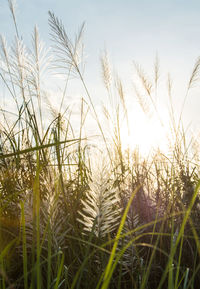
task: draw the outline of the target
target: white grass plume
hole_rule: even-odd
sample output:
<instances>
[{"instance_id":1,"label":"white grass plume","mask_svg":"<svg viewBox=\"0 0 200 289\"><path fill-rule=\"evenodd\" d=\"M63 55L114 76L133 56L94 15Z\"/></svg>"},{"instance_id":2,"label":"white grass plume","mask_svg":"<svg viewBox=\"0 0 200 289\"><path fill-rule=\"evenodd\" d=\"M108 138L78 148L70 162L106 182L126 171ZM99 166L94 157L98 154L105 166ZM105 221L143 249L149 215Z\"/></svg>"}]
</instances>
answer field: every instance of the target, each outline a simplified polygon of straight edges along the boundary
<instances>
[{"instance_id":1,"label":"white grass plume","mask_svg":"<svg viewBox=\"0 0 200 289\"><path fill-rule=\"evenodd\" d=\"M109 91L111 87L112 77L110 64L107 52L106 50L103 55L102 54L101 59L102 73L104 84L108 92L109 92Z\"/></svg>"},{"instance_id":2,"label":"white grass plume","mask_svg":"<svg viewBox=\"0 0 200 289\"><path fill-rule=\"evenodd\" d=\"M9 7L13 20L14 24L17 37L18 38L19 38L19 34L17 25L16 16L16 1L14 0L8 0L8 3Z\"/></svg>"},{"instance_id":3,"label":"white grass plume","mask_svg":"<svg viewBox=\"0 0 200 289\"><path fill-rule=\"evenodd\" d=\"M83 54L83 44L82 40L84 28L84 22L82 25L77 35L76 36L74 41L71 41L66 32L64 26L60 20L53 13L49 11L49 24L52 32L51 35L52 39L54 43L54 50L56 53L57 57L55 60L55 67L70 71L72 74L76 75L76 74L80 75L81 73L80 71L82 62Z\"/></svg>"},{"instance_id":4,"label":"white grass plume","mask_svg":"<svg viewBox=\"0 0 200 289\"><path fill-rule=\"evenodd\" d=\"M108 164L101 158L96 158L96 163L93 164L92 175L92 179L89 183L89 191L87 192L85 200L82 200L83 209L79 213L82 218L78 219L84 226L83 230L86 232L91 232L93 231L96 236L100 238L104 237L108 234L113 232L117 227L119 223L121 209L119 207L118 200L118 190L115 188L113 188L113 183L111 179L111 171Z\"/></svg>"}]
</instances>

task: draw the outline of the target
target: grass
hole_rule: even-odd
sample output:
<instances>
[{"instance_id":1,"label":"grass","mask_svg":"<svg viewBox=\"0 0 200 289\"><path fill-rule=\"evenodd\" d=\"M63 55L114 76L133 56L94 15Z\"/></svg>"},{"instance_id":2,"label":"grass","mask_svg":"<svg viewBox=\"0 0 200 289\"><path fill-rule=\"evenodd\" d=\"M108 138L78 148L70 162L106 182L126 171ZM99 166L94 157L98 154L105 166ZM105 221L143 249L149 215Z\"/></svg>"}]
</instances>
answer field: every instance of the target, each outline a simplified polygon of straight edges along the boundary
<instances>
[{"instance_id":1,"label":"grass","mask_svg":"<svg viewBox=\"0 0 200 289\"><path fill-rule=\"evenodd\" d=\"M0 76L14 107L12 112L1 107L0 146L0 289L9 288L41 289L46 288L100 288L126 288L149 289L153 288L194 289L200 284L199 269L200 244L199 235L200 200L199 195L200 180L199 157L193 141L189 146L182 124L183 109L190 90L198 79L199 59L195 64L184 99L180 117L176 120L171 94L172 90L170 76L168 80L168 92L170 103L171 129L171 142L170 155L157 151L150 158L141 157L138 150L123 150L123 139L121 130L122 118L126 121L128 132L131 126L124 87L119 77L113 76L107 53L103 54L101 59L103 80L108 97L110 108L104 105L103 112L111 128L109 138L101 120L101 116L97 111L82 71L82 45L83 25L73 41L68 36L62 23L53 13L49 11L49 20L53 49L49 52L41 42L37 28L34 28L32 49L27 49L20 36L13 2L8 0L16 33L15 41L10 50L5 39L1 36L1 67ZM156 56L153 81L150 81L140 66L135 64L136 71L142 86L142 93L135 83L134 90L143 111L148 114L152 109L162 123L156 103L159 83L159 62ZM72 120L73 111L68 106L64 107L65 99L69 88L71 76L75 76L82 85L85 95L80 104L80 124L77 130ZM60 94L59 110L53 106L46 90L45 77L50 70L64 75L62 82L63 90ZM91 115L100 135L99 146L94 147L87 133L87 120Z\"/></svg>"}]
</instances>

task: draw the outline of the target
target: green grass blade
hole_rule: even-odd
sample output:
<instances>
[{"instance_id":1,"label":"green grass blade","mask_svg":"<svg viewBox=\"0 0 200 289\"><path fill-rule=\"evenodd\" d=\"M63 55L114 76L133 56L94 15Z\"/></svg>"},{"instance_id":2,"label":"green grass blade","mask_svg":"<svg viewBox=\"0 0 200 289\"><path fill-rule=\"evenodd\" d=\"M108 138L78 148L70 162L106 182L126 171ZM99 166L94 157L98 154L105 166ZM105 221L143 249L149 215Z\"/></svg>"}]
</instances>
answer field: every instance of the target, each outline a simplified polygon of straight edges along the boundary
<instances>
[{"instance_id":1,"label":"green grass blade","mask_svg":"<svg viewBox=\"0 0 200 289\"><path fill-rule=\"evenodd\" d=\"M108 263L104 272L104 277L101 289L107 289L109 285L112 275L112 267L113 263L116 253L117 246L120 238L120 236L124 226L128 212L134 198L139 188L136 188L130 198L123 215L121 220L119 228L117 234L116 239L113 245L113 246Z\"/></svg>"},{"instance_id":2,"label":"green grass blade","mask_svg":"<svg viewBox=\"0 0 200 289\"><path fill-rule=\"evenodd\" d=\"M56 285L55 283L54 289L58 289L59 288L59 284L63 268L64 264L64 255L62 252L62 256L58 270L56 280Z\"/></svg>"},{"instance_id":3,"label":"green grass blade","mask_svg":"<svg viewBox=\"0 0 200 289\"><path fill-rule=\"evenodd\" d=\"M24 282L24 289L27 289L28 287L28 271L27 267L28 269L27 258L27 250L26 233L25 220L24 207L24 203L21 203L21 214L22 230L22 239L23 255L23 266Z\"/></svg>"}]
</instances>

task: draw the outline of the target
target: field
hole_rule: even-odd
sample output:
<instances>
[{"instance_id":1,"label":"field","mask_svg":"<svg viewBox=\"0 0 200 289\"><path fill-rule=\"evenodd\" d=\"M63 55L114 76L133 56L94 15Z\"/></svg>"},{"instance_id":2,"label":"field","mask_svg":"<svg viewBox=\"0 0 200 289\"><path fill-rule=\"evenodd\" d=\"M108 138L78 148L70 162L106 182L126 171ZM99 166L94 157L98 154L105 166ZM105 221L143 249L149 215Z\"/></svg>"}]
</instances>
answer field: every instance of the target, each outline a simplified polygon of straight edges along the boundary
<instances>
[{"instance_id":1,"label":"field","mask_svg":"<svg viewBox=\"0 0 200 289\"><path fill-rule=\"evenodd\" d=\"M102 53L101 62L103 80L108 101L102 107L102 113L97 107L83 74L82 41L84 26L83 24L74 39L69 38L62 21L49 11L49 26L52 43L52 50L46 49L41 40L36 26L32 38L32 48L27 48L20 35L12 0L8 0L15 30L15 40L11 47L7 44L5 38L1 37L0 65L1 89L5 88L5 107L1 107L0 140L0 289L10 288L41 289L59 288L102 289L110 288L163 289L196 289L200 283L200 195L200 169L198 140L187 135L183 125L182 115L186 99L198 80L199 75L200 59L195 63L183 101L182 110L177 118L172 99L172 80L168 77L166 90L169 100L169 127L166 152L156 148L147 155L126 141L131 130L132 122L126 99L125 89L120 77L112 74L107 53ZM152 82L139 65L135 63L135 68L140 84L140 89L135 85L133 90L144 113L148 115L150 110L156 117L158 122L163 126L156 100L159 83L159 61L156 57ZM80 100L75 112L68 102L69 87L75 78L81 89ZM56 92L51 87L51 93L59 96L56 101L52 101L48 93L48 87L57 81L62 89ZM144 143L149 140L140 126L141 138Z\"/></svg>"}]
</instances>

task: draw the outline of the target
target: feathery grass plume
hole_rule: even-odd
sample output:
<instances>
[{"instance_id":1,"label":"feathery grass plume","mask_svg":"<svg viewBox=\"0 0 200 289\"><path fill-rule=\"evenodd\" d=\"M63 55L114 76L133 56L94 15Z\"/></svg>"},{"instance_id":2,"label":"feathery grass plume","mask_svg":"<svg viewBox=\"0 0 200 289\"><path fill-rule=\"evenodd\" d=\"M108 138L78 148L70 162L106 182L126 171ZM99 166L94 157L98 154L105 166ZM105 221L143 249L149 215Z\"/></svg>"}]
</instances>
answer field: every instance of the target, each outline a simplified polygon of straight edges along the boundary
<instances>
[{"instance_id":1,"label":"feathery grass plume","mask_svg":"<svg viewBox=\"0 0 200 289\"><path fill-rule=\"evenodd\" d=\"M160 75L160 71L159 58L157 53L156 55L154 65L154 79L155 91L155 95L157 99L157 93L158 83Z\"/></svg>"},{"instance_id":2,"label":"feathery grass plume","mask_svg":"<svg viewBox=\"0 0 200 289\"><path fill-rule=\"evenodd\" d=\"M49 11L49 24L52 31L51 36L54 43L55 43L54 48L57 57L55 60L55 67L57 68L64 69L69 71L73 74L79 76L81 72L80 73L81 68L80 65L82 64L83 46L82 40L84 28L84 22L82 25L75 39L74 43L71 41L66 32L64 26L60 20L53 13Z\"/></svg>"},{"instance_id":3,"label":"feathery grass plume","mask_svg":"<svg viewBox=\"0 0 200 289\"><path fill-rule=\"evenodd\" d=\"M42 204L40 210L41 219L40 222L40 233L43 243L46 244L48 243L48 230L50 231L52 251L54 253L59 251L59 248L64 248L65 246L66 236L70 231L72 227L68 222L69 216L68 212L66 212L66 207L64 206L63 197L60 193L59 188L56 184L58 181L56 176L52 177L52 183L49 182L49 180L44 180L45 176L41 181L43 182L43 186L42 190L45 188L47 192L46 197L41 200ZM27 196L25 207L25 216L27 220L27 231L29 238L27 239L28 243L27 245L29 249L31 249L32 241L34 237L33 224L33 207L34 205L33 200L29 200L30 196ZM42 246L43 252L45 254L47 246ZM52 186L55 185L56 187Z\"/></svg>"},{"instance_id":4,"label":"feathery grass plume","mask_svg":"<svg viewBox=\"0 0 200 289\"><path fill-rule=\"evenodd\" d=\"M4 38L1 34L0 39L1 46L0 53L1 57L0 58L0 68L2 72L0 74L3 81L3 82L7 88L14 100L16 104L18 112L19 110L19 104L18 102L13 78L11 60L10 49L7 44L5 37ZM7 76L10 83L11 83L11 88L7 80Z\"/></svg>"},{"instance_id":5,"label":"feathery grass plume","mask_svg":"<svg viewBox=\"0 0 200 289\"><path fill-rule=\"evenodd\" d=\"M104 52L101 57L100 60L101 60L102 72L104 84L108 92L110 91L112 78L111 69L109 60L107 51L104 51Z\"/></svg>"},{"instance_id":6,"label":"feathery grass plume","mask_svg":"<svg viewBox=\"0 0 200 289\"><path fill-rule=\"evenodd\" d=\"M134 84L133 83L134 90L137 97L138 102L141 108L145 115L146 115L150 118L152 114L152 112L150 110L150 106L147 102L146 98L140 93L136 85Z\"/></svg>"},{"instance_id":7,"label":"feathery grass plume","mask_svg":"<svg viewBox=\"0 0 200 289\"><path fill-rule=\"evenodd\" d=\"M146 94L151 97L150 98L150 99L153 104L154 107L155 105L155 104L151 94L153 85L152 84L146 76L143 70L140 65L134 62L134 66L137 74L142 84L142 88L144 88L144 92L142 93L141 94L140 90L134 80L133 85L133 87L139 104L141 108L145 115L146 115L150 118L152 114L151 107L149 100L144 94L148 93ZM154 108L155 110L155 107Z\"/></svg>"},{"instance_id":8,"label":"feathery grass plume","mask_svg":"<svg viewBox=\"0 0 200 289\"><path fill-rule=\"evenodd\" d=\"M58 109L55 107L54 106L51 100L51 95L44 91L43 94L43 100L52 118L55 119L58 117L59 113Z\"/></svg>"},{"instance_id":9,"label":"feathery grass plume","mask_svg":"<svg viewBox=\"0 0 200 289\"><path fill-rule=\"evenodd\" d=\"M195 87L196 83L199 81L200 77L200 58L199 56L195 63L193 68L192 73L189 80L186 93L184 98L183 101L179 118L178 125L178 130L179 130L181 125L182 119L183 114L187 98L188 98L188 95L191 88Z\"/></svg>"},{"instance_id":10,"label":"feathery grass plume","mask_svg":"<svg viewBox=\"0 0 200 289\"><path fill-rule=\"evenodd\" d=\"M142 84L142 86L148 97L149 97L154 110L155 111L159 121L163 128L164 126L162 119L161 119L159 110L158 110L156 101L155 96L154 98L152 94L153 92L153 85L152 83L146 75L143 70L142 67L135 62L134 61L134 66L136 70L138 76ZM156 82L158 80L157 78ZM157 67L156 69L158 69ZM158 75L157 76L158 78Z\"/></svg>"},{"instance_id":11,"label":"feathery grass plume","mask_svg":"<svg viewBox=\"0 0 200 289\"><path fill-rule=\"evenodd\" d=\"M103 109L103 113L107 120L109 121L111 118L111 116L108 108L104 105L103 104L103 108L101 109Z\"/></svg>"},{"instance_id":12,"label":"feathery grass plume","mask_svg":"<svg viewBox=\"0 0 200 289\"><path fill-rule=\"evenodd\" d=\"M75 39L74 43L70 40L61 21L52 13L49 10L49 24L52 31L52 38L55 43L55 50L57 57L56 61L58 62L58 68L66 70L67 69L69 75L72 73L78 76L83 86L93 112L98 126L105 144L111 163L112 161L108 146L101 123L90 94L82 73L81 68L83 52L82 38L84 27L84 23L83 23L79 32ZM81 48L81 53L79 52ZM62 99L61 103L64 101Z\"/></svg>"},{"instance_id":13,"label":"feathery grass plume","mask_svg":"<svg viewBox=\"0 0 200 289\"><path fill-rule=\"evenodd\" d=\"M137 229L141 224L139 220L139 216L135 211L134 213L134 208L130 208L129 212L128 212L122 233L123 233L125 237L124 237L119 241L118 248L119 252L122 249L128 244L135 238L141 234L145 230L139 229L141 230L137 230ZM120 264L122 266L122 270L123 274L134 274L137 270L139 267L140 260L142 257L142 249L138 250L136 244L135 246L135 242L132 242L132 243L126 250L123 255L121 259ZM131 231L135 231L132 234Z\"/></svg>"},{"instance_id":14,"label":"feathery grass plume","mask_svg":"<svg viewBox=\"0 0 200 289\"><path fill-rule=\"evenodd\" d=\"M14 45L12 48L13 57L11 63L12 67L12 71L14 78L14 82L15 86L19 87L20 93L24 104L26 104L28 92L27 81L30 72L29 59L29 55L27 51L26 47L23 41L16 38L15 41Z\"/></svg>"},{"instance_id":15,"label":"feathery grass plume","mask_svg":"<svg viewBox=\"0 0 200 289\"><path fill-rule=\"evenodd\" d=\"M190 89L195 87L195 86L200 79L200 58L199 56L195 63L193 68L192 73L189 80L186 93L184 98L183 101L179 118L178 125L178 129L180 128L182 120L183 112L185 107L186 101L187 100Z\"/></svg>"},{"instance_id":16,"label":"feathery grass plume","mask_svg":"<svg viewBox=\"0 0 200 289\"><path fill-rule=\"evenodd\" d=\"M152 90L153 86L151 82L147 77L144 72L142 68L138 63L134 62L134 66L136 70L137 74L143 85L143 87L149 96L151 96L152 92Z\"/></svg>"},{"instance_id":17,"label":"feathery grass plume","mask_svg":"<svg viewBox=\"0 0 200 289\"><path fill-rule=\"evenodd\" d=\"M125 96L124 87L121 80L119 76L117 74L116 79L116 86L118 94L120 98L121 103L123 108L123 113L125 117L127 124L128 132L129 134L129 123L128 112L126 102Z\"/></svg>"},{"instance_id":18,"label":"feathery grass plume","mask_svg":"<svg viewBox=\"0 0 200 289\"><path fill-rule=\"evenodd\" d=\"M19 38L19 34L17 25L16 16L15 11L16 13L16 0L8 0L8 3L9 7L13 20L16 32L17 37Z\"/></svg>"},{"instance_id":19,"label":"feathery grass plume","mask_svg":"<svg viewBox=\"0 0 200 289\"><path fill-rule=\"evenodd\" d=\"M85 199L81 200L83 207L81 211L79 211L81 218L78 219L83 225L84 232L89 232L93 231L98 238L102 238L111 233L114 232L119 224L121 210L118 203L119 202L118 191L113 185L111 169L109 165L101 155L99 155L94 162L92 166L92 173L91 180L88 185L90 189L86 194Z\"/></svg>"},{"instance_id":20,"label":"feathery grass plume","mask_svg":"<svg viewBox=\"0 0 200 289\"><path fill-rule=\"evenodd\" d=\"M115 159L115 164L113 163L115 169L117 173L116 169L118 165L117 158L120 163L121 173L118 169L118 177L120 173L122 179L124 174L125 168L123 163L122 142L122 136L121 127L124 121L126 120L128 136L130 132L129 128L128 111L126 105L125 93L123 84L119 76L117 74L114 76L113 87L111 82L109 83L109 87L107 87L108 95L108 100L107 105L103 104L103 112L107 122L107 124L110 130L109 133L109 139L111 135L111 141L114 147L115 155L116 161ZM107 71L110 70L108 66L108 61L106 51L103 57L102 55L102 65L105 82L107 82L109 75Z\"/></svg>"},{"instance_id":21,"label":"feathery grass plume","mask_svg":"<svg viewBox=\"0 0 200 289\"><path fill-rule=\"evenodd\" d=\"M191 77L190 77L188 85L188 90L193 87L194 87L194 86L200 78L200 56L196 61L192 71Z\"/></svg>"},{"instance_id":22,"label":"feathery grass plume","mask_svg":"<svg viewBox=\"0 0 200 289\"><path fill-rule=\"evenodd\" d=\"M33 36L32 34L32 50L29 58L30 74L28 81L31 97L35 97L37 98L39 114L41 128L42 132L44 130L44 126L42 116L42 101L43 93L42 88L43 80L43 76L49 67L51 62L52 57L50 56L49 51L49 50L45 48L44 44L40 39L38 29L35 25Z\"/></svg>"}]
</instances>

